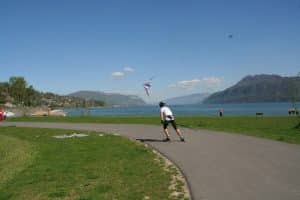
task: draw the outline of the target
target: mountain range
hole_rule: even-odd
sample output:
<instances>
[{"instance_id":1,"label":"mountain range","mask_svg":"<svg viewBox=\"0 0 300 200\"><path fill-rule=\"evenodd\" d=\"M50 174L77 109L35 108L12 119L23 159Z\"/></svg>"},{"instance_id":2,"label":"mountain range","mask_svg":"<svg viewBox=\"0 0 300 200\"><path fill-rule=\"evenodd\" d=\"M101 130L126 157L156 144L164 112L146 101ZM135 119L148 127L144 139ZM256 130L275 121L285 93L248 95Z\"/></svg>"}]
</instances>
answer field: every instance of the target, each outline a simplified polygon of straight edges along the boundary
<instances>
[{"instance_id":1,"label":"mountain range","mask_svg":"<svg viewBox=\"0 0 300 200\"><path fill-rule=\"evenodd\" d=\"M284 77L277 75L267 75L263 74L261 75L247 76L240 81L236 84L229 88L219 92L214 93L204 100L203 103L241 103L264 102L279 102L296 101L300 101L300 77Z\"/></svg>"},{"instance_id":2,"label":"mountain range","mask_svg":"<svg viewBox=\"0 0 300 200\"><path fill-rule=\"evenodd\" d=\"M197 104L202 103L203 100L209 96L209 93L196 93L194 94L183 96L171 98L164 100L168 105L184 105Z\"/></svg>"},{"instance_id":3,"label":"mountain range","mask_svg":"<svg viewBox=\"0 0 300 200\"><path fill-rule=\"evenodd\" d=\"M276 75L261 74L259 75L250 75L243 78L234 85L222 91L211 94L205 93L197 93L189 95L166 99L165 102L170 105L183 105L204 103L208 104L219 103L243 103L266 102L277 102L300 101L300 77L287 77ZM141 98L135 95L127 95L115 93L108 93L96 91L79 91L68 95L70 96L82 98L91 100L104 101L106 106L141 106L146 105L145 101Z\"/></svg>"},{"instance_id":4,"label":"mountain range","mask_svg":"<svg viewBox=\"0 0 300 200\"><path fill-rule=\"evenodd\" d=\"M127 95L115 93L108 93L96 91L79 91L69 94L69 96L78 97L86 99L101 101L105 102L105 105L108 106L139 106L146 105L145 101L141 98L135 95Z\"/></svg>"}]
</instances>

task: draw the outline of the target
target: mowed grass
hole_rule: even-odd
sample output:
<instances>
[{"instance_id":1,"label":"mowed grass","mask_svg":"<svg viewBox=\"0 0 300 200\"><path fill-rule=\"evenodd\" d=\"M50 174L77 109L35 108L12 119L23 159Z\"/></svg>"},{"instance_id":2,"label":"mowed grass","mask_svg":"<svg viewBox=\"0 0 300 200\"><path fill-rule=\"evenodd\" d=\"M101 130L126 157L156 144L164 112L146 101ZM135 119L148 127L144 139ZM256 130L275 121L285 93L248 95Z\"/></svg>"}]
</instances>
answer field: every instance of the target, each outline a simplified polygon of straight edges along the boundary
<instances>
[{"instance_id":1,"label":"mowed grass","mask_svg":"<svg viewBox=\"0 0 300 200\"><path fill-rule=\"evenodd\" d=\"M0 137L0 186L4 184L10 180L17 174L24 170L26 168L32 163L35 156L34 146L28 142L17 138L6 136L1 134Z\"/></svg>"},{"instance_id":2,"label":"mowed grass","mask_svg":"<svg viewBox=\"0 0 300 200\"><path fill-rule=\"evenodd\" d=\"M266 138L291 143L300 144L300 128L295 127L299 124L299 118L295 117L249 117L245 116L231 117L222 117L188 116L177 116L176 120L178 124L184 127L206 129L222 131ZM24 117L11 119L11 121L43 122L59 122L82 123L100 123L123 124L145 124L160 125L160 119L156 116L137 116L119 117L114 117Z\"/></svg>"},{"instance_id":3,"label":"mowed grass","mask_svg":"<svg viewBox=\"0 0 300 200\"><path fill-rule=\"evenodd\" d=\"M79 138L56 139L51 136L58 135L71 134L75 131L48 129L22 128L11 127L0 127L0 199L37 199L41 200L46 199L106 199L110 200L115 199L124 199L140 200L146 197L159 200L164 199L169 199L170 192L168 188L172 174L163 170L163 164L157 162L156 155L151 150L128 139L118 136L104 134L104 136L99 136L99 133L88 133L89 137Z\"/></svg>"},{"instance_id":4,"label":"mowed grass","mask_svg":"<svg viewBox=\"0 0 300 200\"><path fill-rule=\"evenodd\" d=\"M296 127L299 123L299 119L295 117L257 117L225 117L221 118L217 117L202 117L192 118L186 117L188 118L181 118L179 123L183 125L182 126L190 128L197 128L208 129L227 132L259 137L280 141L291 143L300 144L300 129Z\"/></svg>"}]
</instances>

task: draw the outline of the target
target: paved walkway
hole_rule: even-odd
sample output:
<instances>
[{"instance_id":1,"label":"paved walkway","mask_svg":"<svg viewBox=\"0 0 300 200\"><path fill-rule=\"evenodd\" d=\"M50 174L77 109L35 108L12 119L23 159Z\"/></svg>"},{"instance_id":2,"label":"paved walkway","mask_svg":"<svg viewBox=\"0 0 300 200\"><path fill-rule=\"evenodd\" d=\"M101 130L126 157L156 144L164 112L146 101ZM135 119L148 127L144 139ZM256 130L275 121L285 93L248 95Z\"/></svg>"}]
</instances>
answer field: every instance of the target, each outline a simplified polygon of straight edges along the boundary
<instances>
[{"instance_id":1,"label":"paved walkway","mask_svg":"<svg viewBox=\"0 0 300 200\"><path fill-rule=\"evenodd\" d=\"M98 124L49 123L29 123L17 122L13 123L5 122L0 125L7 126L57 128L80 130L88 130L118 133L132 138L144 140L158 150L175 162L181 169L187 178L195 200L284 200L300 200L300 145L295 145L257 138L233 134L219 133L213 131L201 130L182 129L185 135L187 142L183 143L179 141L174 132L172 132L172 141L167 143L161 142L162 136L160 127L147 125L120 125Z\"/></svg>"}]
</instances>

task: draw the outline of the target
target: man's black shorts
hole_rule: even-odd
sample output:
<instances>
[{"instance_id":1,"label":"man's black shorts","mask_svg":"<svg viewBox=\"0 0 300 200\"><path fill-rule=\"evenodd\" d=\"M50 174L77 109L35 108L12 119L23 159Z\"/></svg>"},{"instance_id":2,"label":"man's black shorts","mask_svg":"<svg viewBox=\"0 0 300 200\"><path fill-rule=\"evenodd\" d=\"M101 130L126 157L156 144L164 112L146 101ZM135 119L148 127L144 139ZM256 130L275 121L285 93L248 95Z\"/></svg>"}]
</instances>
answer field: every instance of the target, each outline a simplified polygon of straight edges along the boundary
<instances>
[{"instance_id":1,"label":"man's black shorts","mask_svg":"<svg viewBox=\"0 0 300 200\"><path fill-rule=\"evenodd\" d=\"M176 120L171 120L169 121L165 120L163 124L163 128L166 129L167 129L168 125L171 123L174 129L176 130L177 129L177 125L175 121Z\"/></svg>"}]
</instances>

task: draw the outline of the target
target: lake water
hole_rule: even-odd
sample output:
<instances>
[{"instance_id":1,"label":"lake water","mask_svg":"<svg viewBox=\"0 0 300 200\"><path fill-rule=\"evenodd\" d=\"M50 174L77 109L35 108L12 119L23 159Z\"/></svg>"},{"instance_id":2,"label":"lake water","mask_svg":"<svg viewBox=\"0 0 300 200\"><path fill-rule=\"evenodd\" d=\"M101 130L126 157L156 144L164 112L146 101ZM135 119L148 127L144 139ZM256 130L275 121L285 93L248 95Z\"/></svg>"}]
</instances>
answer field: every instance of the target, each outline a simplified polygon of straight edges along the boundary
<instances>
[{"instance_id":1,"label":"lake water","mask_svg":"<svg viewBox=\"0 0 300 200\"><path fill-rule=\"evenodd\" d=\"M219 109L224 109L224 116L236 116L247 115L254 116L258 112L262 112L266 115L271 116L284 116L288 115L288 110L291 106L291 103L247 103L243 104L211 104L189 105L175 105L170 107L176 115L197 115L214 116L218 115ZM65 109L65 112L67 112L68 116L80 116L86 114L93 116L134 116L155 115L159 114L159 106L148 105L150 106L126 107L113 107L95 108L91 108L87 111L86 109ZM298 109L300 106L300 102L296 103Z\"/></svg>"}]
</instances>

